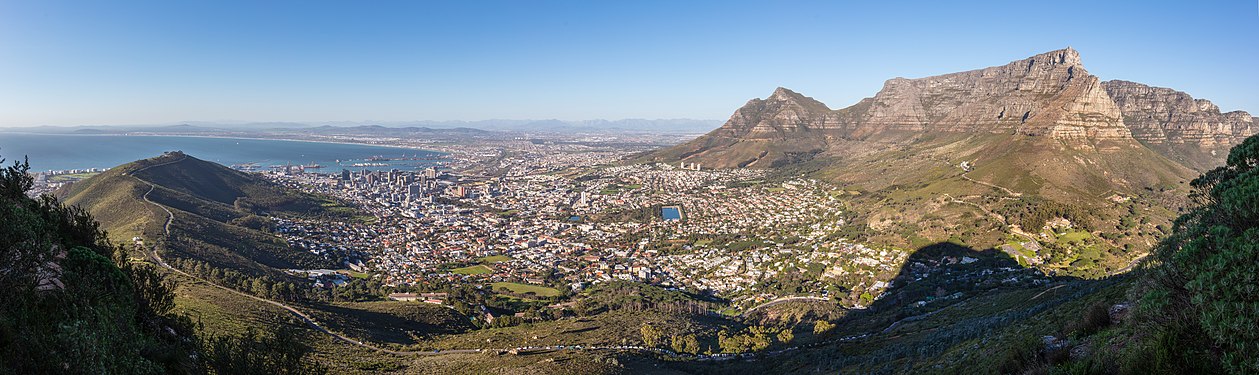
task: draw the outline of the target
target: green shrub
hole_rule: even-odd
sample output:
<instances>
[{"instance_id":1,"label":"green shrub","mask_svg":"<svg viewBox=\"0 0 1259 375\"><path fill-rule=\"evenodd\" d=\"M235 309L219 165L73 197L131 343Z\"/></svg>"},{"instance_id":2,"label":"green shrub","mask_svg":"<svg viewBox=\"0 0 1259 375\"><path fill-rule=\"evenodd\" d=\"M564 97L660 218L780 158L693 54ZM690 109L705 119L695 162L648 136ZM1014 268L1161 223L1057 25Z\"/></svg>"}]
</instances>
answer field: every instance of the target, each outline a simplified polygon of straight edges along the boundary
<instances>
[{"instance_id":1,"label":"green shrub","mask_svg":"<svg viewBox=\"0 0 1259 375\"><path fill-rule=\"evenodd\" d=\"M1072 324L1068 329L1069 332L1082 336L1089 336L1102 330L1111 324L1107 304L1102 302L1096 302L1086 309L1080 319Z\"/></svg>"},{"instance_id":2,"label":"green shrub","mask_svg":"<svg viewBox=\"0 0 1259 375\"><path fill-rule=\"evenodd\" d=\"M1226 165L1207 172L1192 182L1193 192L1191 196L1197 206L1176 220L1171 234L1155 248L1143 291L1136 293L1143 296L1141 310L1163 336L1141 352L1153 363L1167 363L1173 370L1192 362L1189 358L1214 358L1228 373L1259 374L1259 313L1259 236L1259 136L1252 136L1231 151ZM1178 351L1181 341L1203 335L1207 345L1191 346Z\"/></svg>"}]
</instances>

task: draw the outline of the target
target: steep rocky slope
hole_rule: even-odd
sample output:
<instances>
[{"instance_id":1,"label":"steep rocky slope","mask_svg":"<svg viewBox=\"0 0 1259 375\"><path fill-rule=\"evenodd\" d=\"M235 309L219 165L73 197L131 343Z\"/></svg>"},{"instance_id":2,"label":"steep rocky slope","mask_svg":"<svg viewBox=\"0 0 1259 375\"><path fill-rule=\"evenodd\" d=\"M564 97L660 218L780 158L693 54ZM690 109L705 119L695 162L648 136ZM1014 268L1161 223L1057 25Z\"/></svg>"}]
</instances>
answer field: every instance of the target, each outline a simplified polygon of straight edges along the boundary
<instances>
[{"instance_id":1,"label":"steep rocky slope","mask_svg":"<svg viewBox=\"0 0 1259 375\"><path fill-rule=\"evenodd\" d=\"M825 151L860 152L865 148L846 141L866 141L878 143L904 143L924 134L951 133L1011 134L1048 137L1072 144L1094 144L1099 141L1132 141L1131 133L1124 124L1120 109L1103 88L1099 79L1086 71L1076 50L1069 48L1036 55L1001 66L917 79L895 78L887 81L879 93L850 107L833 111L821 102L781 87L766 99L753 99L740 108L722 127L689 143L655 153L649 158L663 161L682 160L712 167L772 167L802 161Z\"/></svg>"},{"instance_id":2,"label":"steep rocky slope","mask_svg":"<svg viewBox=\"0 0 1259 375\"><path fill-rule=\"evenodd\" d=\"M1259 131L1259 123L1246 111L1221 112L1218 106L1206 99L1196 99L1185 93L1168 88L1153 87L1131 81L1113 80L1101 84L1123 112L1125 122L1136 139L1178 161L1198 170L1205 170L1222 164L1229 148Z\"/></svg>"},{"instance_id":3,"label":"steep rocky slope","mask_svg":"<svg viewBox=\"0 0 1259 375\"><path fill-rule=\"evenodd\" d=\"M817 100L780 87L767 98L750 100L719 128L691 142L648 155L644 161L684 161L714 168L745 167L766 168L800 163L819 155L848 156L875 152L899 145L911 145L924 137L966 134L998 134L1036 137L1072 149L1116 150L1134 146L1137 141L1186 166L1201 170L1222 162L1222 151L1259 130L1250 114L1240 111L1221 113L1213 104L1170 89L1155 88L1124 81L1102 82L1084 68L1078 51L1068 47L989 68L916 79L892 78L876 95L844 109L832 110Z\"/></svg>"},{"instance_id":4,"label":"steep rocky slope","mask_svg":"<svg viewBox=\"0 0 1259 375\"><path fill-rule=\"evenodd\" d=\"M888 131L940 132L985 132L1011 134L1044 135L1060 139L1126 139L1131 135L1123 125L1119 110L1101 87L1098 78L1089 74L1083 67L1077 50L1069 48L1038 55L1001 66L918 79L895 78L886 82L883 89L875 96L851 135L862 139Z\"/></svg>"}]
</instances>

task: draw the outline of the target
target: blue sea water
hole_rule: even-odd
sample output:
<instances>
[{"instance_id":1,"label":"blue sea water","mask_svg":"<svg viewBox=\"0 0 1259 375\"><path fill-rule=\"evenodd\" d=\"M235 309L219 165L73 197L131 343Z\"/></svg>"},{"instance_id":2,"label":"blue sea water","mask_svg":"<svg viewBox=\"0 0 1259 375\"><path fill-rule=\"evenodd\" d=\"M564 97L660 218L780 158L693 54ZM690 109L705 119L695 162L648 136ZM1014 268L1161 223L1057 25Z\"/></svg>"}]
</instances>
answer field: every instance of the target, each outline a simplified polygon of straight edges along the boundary
<instances>
[{"instance_id":1,"label":"blue sea water","mask_svg":"<svg viewBox=\"0 0 1259 375\"><path fill-rule=\"evenodd\" d=\"M287 164L304 165L315 163L323 166L322 173L338 172L342 169L359 170L395 169L414 170L426 168L436 163L432 158L443 153L433 151L365 145L276 140L167 136L86 135L59 135L0 132L0 157L7 159L6 165L25 156L29 156L32 171L62 170L112 167L137 160L157 156L166 151L180 151L197 158L229 166L238 164L255 163L262 167ZM381 167L351 167L355 163L368 163L367 158L382 157L392 160L371 162L389 164Z\"/></svg>"}]
</instances>

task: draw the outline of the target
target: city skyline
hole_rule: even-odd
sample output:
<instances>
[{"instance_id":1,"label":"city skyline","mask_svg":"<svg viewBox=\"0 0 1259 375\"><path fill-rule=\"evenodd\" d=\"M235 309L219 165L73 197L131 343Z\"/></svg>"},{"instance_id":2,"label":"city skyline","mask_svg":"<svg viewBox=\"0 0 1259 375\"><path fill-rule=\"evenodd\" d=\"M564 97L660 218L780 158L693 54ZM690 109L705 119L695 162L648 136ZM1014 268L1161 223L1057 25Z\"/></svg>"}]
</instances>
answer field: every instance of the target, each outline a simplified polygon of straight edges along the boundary
<instances>
[{"instance_id":1,"label":"city skyline","mask_svg":"<svg viewBox=\"0 0 1259 375\"><path fill-rule=\"evenodd\" d=\"M1256 3L1198 4L1159 3L1094 5L1082 2L1043 4L972 3L964 6L924 3L873 4L789 3L673 3L595 4L572 3L378 4L368 7L322 2L177 4L157 2L100 3L14 2L0 4L0 126L173 124L190 121L227 122L338 122L474 121L492 119L561 119L684 118L722 120L747 99L768 96L776 86L788 87L840 109L876 93L887 78L922 77L990 66L1069 46L1080 51L1086 69L1103 79L1123 79L1176 89L1215 103L1223 110L1259 111L1259 94L1249 89L1259 83L1250 66L1258 55ZM1175 31L1157 26L1177 24Z\"/></svg>"}]
</instances>

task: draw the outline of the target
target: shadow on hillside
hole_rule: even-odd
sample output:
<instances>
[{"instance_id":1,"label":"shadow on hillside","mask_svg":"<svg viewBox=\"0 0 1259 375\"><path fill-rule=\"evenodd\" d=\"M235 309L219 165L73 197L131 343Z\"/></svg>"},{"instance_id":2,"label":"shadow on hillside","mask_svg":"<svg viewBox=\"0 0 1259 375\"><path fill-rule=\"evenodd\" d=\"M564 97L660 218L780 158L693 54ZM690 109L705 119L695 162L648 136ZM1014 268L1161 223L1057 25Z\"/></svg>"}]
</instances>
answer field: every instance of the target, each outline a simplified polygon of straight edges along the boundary
<instances>
[{"instance_id":1,"label":"shadow on hillside","mask_svg":"<svg viewBox=\"0 0 1259 375\"><path fill-rule=\"evenodd\" d=\"M407 345L416 343L412 335L424 337L437 334L449 334L465 332L473 327L467 321L439 306L416 303L392 303L395 309L388 311L376 311L324 303L311 303L306 306L311 309L333 328L351 336L374 342Z\"/></svg>"},{"instance_id":2,"label":"shadow on hillside","mask_svg":"<svg viewBox=\"0 0 1259 375\"><path fill-rule=\"evenodd\" d=\"M1078 279L1069 277L1048 277L1038 270L1024 267L1009 255L999 250L979 250L949 242L943 242L922 247L911 254L896 277L891 281L891 285L869 309L873 312L895 308L920 301L932 302L959 293L967 294L1001 288L1011 288L1037 286L1053 282L1073 281Z\"/></svg>"},{"instance_id":3,"label":"shadow on hillside","mask_svg":"<svg viewBox=\"0 0 1259 375\"><path fill-rule=\"evenodd\" d=\"M911 254L887 289L867 309L855 309L835 322L835 328L815 342L778 355L763 355L754 361L735 361L686 364L677 368L704 373L794 373L831 372L856 369L861 373L911 373L917 364L938 356L972 339L986 340L1011 325L1095 293L1126 279L1126 274L1101 280L1086 280L1073 277L1050 277L1036 269L1023 267L1015 259L999 250L979 250L952 243L944 242L922 247Z\"/></svg>"}]
</instances>

